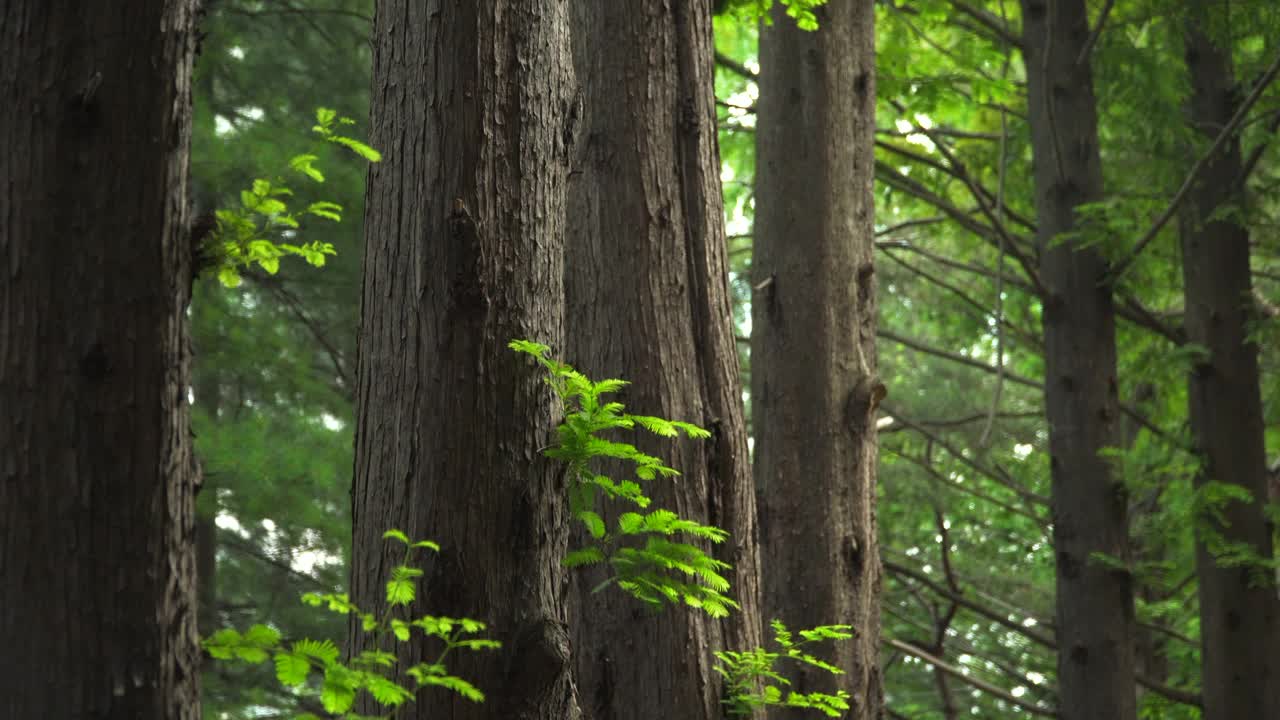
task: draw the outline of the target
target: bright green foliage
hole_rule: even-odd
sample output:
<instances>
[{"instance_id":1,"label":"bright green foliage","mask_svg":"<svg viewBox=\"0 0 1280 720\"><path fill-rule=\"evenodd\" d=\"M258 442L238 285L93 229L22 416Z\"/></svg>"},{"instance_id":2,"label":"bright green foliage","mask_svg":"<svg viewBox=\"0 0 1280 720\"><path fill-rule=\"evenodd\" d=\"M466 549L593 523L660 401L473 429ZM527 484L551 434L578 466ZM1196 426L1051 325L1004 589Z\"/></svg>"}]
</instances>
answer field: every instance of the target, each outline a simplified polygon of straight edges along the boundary
<instances>
[{"instance_id":1,"label":"bright green foliage","mask_svg":"<svg viewBox=\"0 0 1280 720\"><path fill-rule=\"evenodd\" d=\"M487 628L484 623L470 619L426 615L410 619L408 609L416 596L416 583L424 571L410 564L415 550L439 551L439 545L427 540L413 542L402 531L392 529L384 533L384 538L405 545L404 561L392 570L386 586L386 607L381 614L365 612L353 604L345 593L305 593L302 598L305 605L359 618L363 632L371 636L369 647L344 664L338 646L331 640L302 639L286 644L278 631L269 625L255 624L243 633L229 627L215 632L202 643L212 658L261 664L273 658L276 677L282 686L318 696L325 711L348 720L395 717L396 709L413 698L421 688L436 687L450 690L474 702L482 702L485 694L464 679L450 674L444 662L453 650L483 650L499 648L500 642L476 636ZM392 642L410 642L415 628L424 636L436 640L442 649L434 661L400 669L397 652L381 649ZM362 690L388 711L378 716L358 716L350 711ZM315 718L314 714L302 713L297 718Z\"/></svg>"},{"instance_id":2,"label":"bright green foliage","mask_svg":"<svg viewBox=\"0 0 1280 720\"><path fill-rule=\"evenodd\" d=\"M1213 557L1216 564L1222 567L1243 567L1248 569L1251 584L1266 587L1274 585L1276 568L1280 565L1280 558L1264 557L1249 543L1229 540L1220 529L1230 525L1225 513L1229 505L1236 503L1248 504L1256 502L1249 490L1237 484L1218 481L1207 481L1196 488L1192 498L1196 535Z\"/></svg>"},{"instance_id":3,"label":"bright green foliage","mask_svg":"<svg viewBox=\"0 0 1280 720\"><path fill-rule=\"evenodd\" d=\"M851 625L826 625L793 633L779 620L771 622L778 651L772 652L760 647L743 652L723 651L715 653L719 663L715 669L725 679L727 711L735 715L746 715L767 706L815 709L830 717L841 717L849 708L849 693L839 690L832 694L818 692L802 693L784 690L791 684L777 666L783 661L814 667L835 675L844 674L841 669L816 657L808 651L807 646L823 641L853 638Z\"/></svg>"},{"instance_id":4,"label":"bright green foliage","mask_svg":"<svg viewBox=\"0 0 1280 720\"><path fill-rule=\"evenodd\" d=\"M598 433L639 427L662 437L685 436L702 439L710 433L690 423L625 413L623 404L606 401L603 396L623 388L627 383L613 378L595 383L568 365L549 357L549 346L518 339L508 347L533 357L547 370L547 381L563 404L564 420L557 429L558 443L544 451L545 456L564 462L569 479L568 497L571 513L584 525L594 543L568 552L563 562L568 567L607 563L614 573L596 591L615 583L632 596L654 606L681 602L715 617L724 617L738 604L726 595L730 585L721 573L729 567L696 545L673 538L686 537L721 543L729 536L724 530L683 518L671 511L659 508L646 513L626 512L619 516L616 528L609 530L598 508L597 501L622 501L646 510L652 502L635 479L618 481L593 471L592 466L597 460L612 459L632 463L637 481L676 477L679 473L656 457L640 452L633 444L604 439Z\"/></svg>"},{"instance_id":5,"label":"bright green foliage","mask_svg":"<svg viewBox=\"0 0 1280 720\"><path fill-rule=\"evenodd\" d=\"M250 188L240 192L239 207L216 210L217 225L202 250L216 258L216 274L225 287L236 287L241 283L240 270L256 264L271 276L278 272L281 257L299 256L313 266L322 268L328 255L337 254L331 243L317 241L305 243L278 242L272 238L279 235L290 239L301 227L301 220L309 216L340 222L343 206L331 201L315 201L300 209L291 210L287 202L295 194L283 177L272 180L256 178ZM353 119L338 116L334 109L320 108L316 112L316 123L311 130L323 141L344 147L370 162L379 162L382 156L368 145L339 133L338 127L354 124ZM313 152L291 157L289 164L291 171L323 184L325 177L315 165L320 156Z\"/></svg>"},{"instance_id":6,"label":"bright green foliage","mask_svg":"<svg viewBox=\"0 0 1280 720\"><path fill-rule=\"evenodd\" d=\"M785 7L787 15L793 19L799 28L811 31L818 29L818 21L813 8L825 5L828 0L781 0L781 4ZM774 4L774 0L730 0L726 5L726 10L735 14L738 18L749 21L762 21L769 25L772 21L770 11Z\"/></svg>"}]
</instances>

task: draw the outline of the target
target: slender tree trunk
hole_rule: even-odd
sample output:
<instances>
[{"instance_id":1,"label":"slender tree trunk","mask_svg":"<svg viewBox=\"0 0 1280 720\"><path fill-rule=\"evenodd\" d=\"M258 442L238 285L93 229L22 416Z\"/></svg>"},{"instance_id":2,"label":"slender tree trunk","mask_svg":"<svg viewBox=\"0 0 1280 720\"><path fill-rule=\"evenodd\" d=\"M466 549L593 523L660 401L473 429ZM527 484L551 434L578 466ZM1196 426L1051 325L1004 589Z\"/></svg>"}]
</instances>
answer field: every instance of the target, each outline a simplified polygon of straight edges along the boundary
<instances>
[{"instance_id":1,"label":"slender tree trunk","mask_svg":"<svg viewBox=\"0 0 1280 720\"><path fill-rule=\"evenodd\" d=\"M566 2L551 0L514 4L490 0L435 4L412 0L381 0L376 7L371 141L386 154L369 175L359 369L352 584L354 600L363 607L381 607L386 570L395 563L380 536L389 527L441 542L439 559L428 562L415 612L485 619L504 645L498 652L451 656L449 666L488 693L487 703L477 705L445 692L422 694L406 718L521 718L559 720L578 716L571 674L560 561L568 536L562 471L537 452L552 440L557 403L532 362L505 347L513 337L560 345L563 319L563 251L571 65ZM438 650L415 642L409 654L414 662L433 659Z\"/></svg>"},{"instance_id":2,"label":"slender tree trunk","mask_svg":"<svg viewBox=\"0 0 1280 720\"><path fill-rule=\"evenodd\" d=\"M1131 719L1136 716L1134 669L1134 618L1131 576L1093 558L1098 553L1127 562L1127 501L1123 483L1100 452L1119 443L1114 306L1106 262L1098 250L1059 236L1079 230L1077 207L1101 199L1103 188L1090 60L1082 51L1090 33L1084 0L1023 0L1024 50L1034 162L1040 255L1040 279L1046 291L1043 307L1045 342L1045 401L1049 425L1057 589L1058 678L1063 720Z\"/></svg>"},{"instance_id":3,"label":"slender tree trunk","mask_svg":"<svg viewBox=\"0 0 1280 720\"><path fill-rule=\"evenodd\" d=\"M199 716L193 518L196 476L191 454L187 403L188 357L186 308L190 291L187 191L191 115L189 86L194 46L195 1L173 0L85 4L14 0L0 5L0 269L0 562L0 718L195 718Z\"/></svg>"},{"instance_id":4,"label":"slender tree trunk","mask_svg":"<svg viewBox=\"0 0 1280 720\"><path fill-rule=\"evenodd\" d=\"M879 664L879 597L881 578L875 512L877 451L876 408L885 391L876 374L876 288L873 259L874 14L871 1L843 0L818 9L819 30L807 33L779 11L760 35L761 68L757 134L757 178L752 317L752 389L756 487L760 498L765 611L794 628L834 623L853 624L856 639L836 645L835 663L847 673L838 679L813 669L801 673L793 690L809 692L841 687L853 696L852 718L877 718L881 714L882 692Z\"/></svg>"},{"instance_id":5,"label":"slender tree trunk","mask_svg":"<svg viewBox=\"0 0 1280 720\"><path fill-rule=\"evenodd\" d=\"M1201 517L1212 525L1200 531L1197 546L1202 652L1202 682L1205 720L1276 717L1280 714L1280 608L1268 574L1258 567L1220 565L1214 547L1221 542L1245 546L1263 558L1272 558L1272 530L1261 509L1269 496L1257 346L1247 338L1252 309L1249 234L1242 222L1244 197L1240 143L1235 137L1209 162L1188 196L1181 219L1187 339L1208 351L1192 368L1188 392L1192 433L1203 464L1196 484L1227 483L1249 491L1253 502L1232 502L1222 511L1222 524ZM1209 0L1191 0L1185 39L1186 61L1191 81L1190 122L1211 143L1234 114L1240 102L1229 51L1206 34L1215 13Z\"/></svg>"},{"instance_id":6,"label":"slender tree trunk","mask_svg":"<svg viewBox=\"0 0 1280 720\"><path fill-rule=\"evenodd\" d=\"M1135 674L1166 685L1170 669L1167 654L1168 637L1150 626L1135 626ZM1147 564L1153 566L1169 561L1169 550L1162 537L1147 537L1135 536L1131 533L1131 553L1136 565ZM1147 517L1155 517L1165 510L1161 508L1162 490L1150 490L1145 497L1138 497L1130 506L1130 527L1136 527ZM1144 382L1137 387L1132 400L1134 405L1143 415L1150 416L1156 403L1156 387L1150 383ZM1167 599L1166 590L1160 583L1152 584L1139 579L1134 590L1136 597L1147 603L1156 603ZM1133 417L1126 417L1121 421L1123 448L1133 452L1143 426ZM1136 699L1141 709L1144 696L1152 691L1139 686Z\"/></svg>"},{"instance_id":7,"label":"slender tree trunk","mask_svg":"<svg viewBox=\"0 0 1280 720\"><path fill-rule=\"evenodd\" d=\"M682 475L676 482L656 481L647 488L659 505L726 529L733 535L719 556L735 565L733 595L742 608L723 623L678 606L653 615L623 592L592 593L603 573L575 571L573 624L575 667L585 713L593 718L721 718L723 713L712 651L758 645L759 629L755 511L730 308L713 91L713 50L709 2L670 3L652 0L628 4L578 0L572 3L576 69L584 95L584 130L571 184L569 263L566 276L568 358L591 375L629 379L624 401L632 411L694 421L715 433L708 442L639 439L641 449L670 459Z\"/></svg>"}]
</instances>

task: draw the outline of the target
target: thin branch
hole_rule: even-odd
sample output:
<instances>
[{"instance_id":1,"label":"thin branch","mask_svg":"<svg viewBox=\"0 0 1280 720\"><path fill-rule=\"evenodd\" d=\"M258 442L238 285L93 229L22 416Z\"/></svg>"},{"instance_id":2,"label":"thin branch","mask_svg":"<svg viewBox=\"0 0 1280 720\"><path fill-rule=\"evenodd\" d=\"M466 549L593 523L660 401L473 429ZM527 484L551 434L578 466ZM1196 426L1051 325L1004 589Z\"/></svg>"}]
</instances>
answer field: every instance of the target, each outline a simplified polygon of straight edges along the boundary
<instances>
[{"instance_id":1,"label":"thin branch","mask_svg":"<svg viewBox=\"0 0 1280 720\"><path fill-rule=\"evenodd\" d=\"M1050 522L1046 518L1039 516L1034 513L1006 502L987 494L973 486L958 483L948 478L921 459L887 445L881 449L917 466L933 480L944 487L968 495L997 507L1006 512L1023 517L1037 524L1037 526L1048 532Z\"/></svg>"},{"instance_id":2,"label":"thin branch","mask_svg":"<svg viewBox=\"0 0 1280 720\"><path fill-rule=\"evenodd\" d=\"M930 139L949 164L953 175L963 183L996 233L998 242L1004 251L1016 258L1032 284L1039 289L1043 296L1047 296L1038 274L1030 258L1020 251L1012 236L1005 226L1002 217L986 203L990 193L979 189L977 181L970 176L966 167L943 141L930 130L908 119L923 134ZM900 103L892 99L890 102L900 114L906 115L906 108Z\"/></svg>"},{"instance_id":3,"label":"thin branch","mask_svg":"<svg viewBox=\"0 0 1280 720\"><path fill-rule=\"evenodd\" d=\"M979 446L984 448L988 445L1002 398L1006 371L1005 360L1004 305L1004 275L1005 253L1004 239L1002 236L996 271L997 285L995 290L996 308L996 330L997 334L996 357L997 376L988 418L979 439ZM1007 115L1001 113L1001 140L999 146L999 158L996 211L997 219L1002 219L1006 176L1007 146Z\"/></svg>"},{"instance_id":4,"label":"thin branch","mask_svg":"<svg viewBox=\"0 0 1280 720\"><path fill-rule=\"evenodd\" d=\"M1056 650L1056 643L1053 637L1021 623L1010 619L1008 615L981 604L959 592L953 591L914 569L887 559L882 559L883 568L891 574L911 579L921 584L940 596L947 599L1040 645L1051 650ZM1026 615L1026 619L1032 619L1031 615Z\"/></svg>"},{"instance_id":5,"label":"thin branch","mask_svg":"<svg viewBox=\"0 0 1280 720\"><path fill-rule=\"evenodd\" d=\"M992 374L997 374L997 369L988 364L970 357L933 347L914 339L900 335L884 328L877 328L877 336L891 341L920 352L935 356ZM1008 381L1043 391L1042 383L1011 372L1005 374Z\"/></svg>"},{"instance_id":6,"label":"thin branch","mask_svg":"<svg viewBox=\"0 0 1280 720\"><path fill-rule=\"evenodd\" d=\"M1275 134L1280 130L1280 111L1276 111L1266 127L1268 136L1254 148L1243 164L1240 176L1236 181L1238 186L1242 186L1252 174L1266 150L1270 147Z\"/></svg>"},{"instance_id":7,"label":"thin branch","mask_svg":"<svg viewBox=\"0 0 1280 720\"><path fill-rule=\"evenodd\" d=\"M1058 713L1025 701L986 681L965 673L963 670L912 645L892 638L884 638L884 642L891 647L915 657L969 685L1012 705L1023 709L1030 713L1043 717L1058 718Z\"/></svg>"},{"instance_id":8,"label":"thin branch","mask_svg":"<svg viewBox=\"0 0 1280 720\"><path fill-rule=\"evenodd\" d=\"M903 260L890 251L886 250L884 255L914 274L949 292L974 310L978 319L985 324L996 320L983 304L963 290L940 277L934 275ZM1015 333L1024 344L1039 351L1041 346L1041 339L1039 334L1025 330L1014 325L1006 319L998 321Z\"/></svg>"},{"instance_id":9,"label":"thin branch","mask_svg":"<svg viewBox=\"0 0 1280 720\"><path fill-rule=\"evenodd\" d=\"M903 250L917 254L941 265L1002 282L1034 297L1039 297L1034 287L1019 278L1006 273L998 273L982 266L953 260L944 256L924 249L906 240L886 240L875 243L878 250ZM907 221L898 225L910 227L911 222Z\"/></svg>"},{"instance_id":10,"label":"thin branch","mask_svg":"<svg viewBox=\"0 0 1280 720\"><path fill-rule=\"evenodd\" d=\"M941 448L962 464L988 478L992 481L1012 491L1029 504L1044 507L1050 507L1050 499L1024 487L997 466L993 469L968 456L940 435L890 409L885 409L898 421L928 439Z\"/></svg>"},{"instance_id":11,"label":"thin branch","mask_svg":"<svg viewBox=\"0 0 1280 720\"><path fill-rule=\"evenodd\" d=\"M297 570L287 563L266 555L245 541L232 535L224 535L219 544L224 547L235 550L249 557L271 566L309 585L325 591L334 591L333 587L314 576Z\"/></svg>"},{"instance_id":12,"label":"thin branch","mask_svg":"<svg viewBox=\"0 0 1280 720\"><path fill-rule=\"evenodd\" d=\"M1280 72L1280 54L1279 53L1264 73L1250 94L1240 105L1231 119L1222 129L1208 150L1198 158L1166 209L1138 241L1130 253L1113 267L1109 278L1115 285L1174 215L1211 160L1215 158L1231 137L1233 137L1249 111L1260 98L1265 90Z\"/></svg>"},{"instance_id":13,"label":"thin branch","mask_svg":"<svg viewBox=\"0 0 1280 720\"><path fill-rule=\"evenodd\" d=\"M1093 29L1079 53L1075 63L1077 67L1083 66L1088 59L1102 32L1110 13L1113 8L1115 0L1106 0L1106 3L1101 11Z\"/></svg>"},{"instance_id":14,"label":"thin branch","mask_svg":"<svg viewBox=\"0 0 1280 720\"><path fill-rule=\"evenodd\" d=\"M977 8L959 0L952 0L951 4L958 11L968 16L987 29L994 33L1000 40L1009 45L1016 48L1022 48L1022 40L1009 25L989 11L982 8Z\"/></svg>"},{"instance_id":15,"label":"thin branch","mask_svg":"<svg viewBox=\"0 0 1280 720\"><path fill-rule=\"evenodd\" d=\"M750 81L754 81L758 80L758 74L742 63L717 50L714 56L717 64L734 73Z\"/></svg>"}]
</instances>

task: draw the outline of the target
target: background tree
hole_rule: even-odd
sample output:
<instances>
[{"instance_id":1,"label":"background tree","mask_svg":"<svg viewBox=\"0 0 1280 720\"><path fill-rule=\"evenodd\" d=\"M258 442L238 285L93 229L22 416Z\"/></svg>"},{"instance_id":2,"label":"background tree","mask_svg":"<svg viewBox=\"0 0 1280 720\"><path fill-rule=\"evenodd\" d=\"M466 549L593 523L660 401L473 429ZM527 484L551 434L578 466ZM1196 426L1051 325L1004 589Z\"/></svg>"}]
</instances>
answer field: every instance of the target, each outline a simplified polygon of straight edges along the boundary
<instances>
[{"instance_id":1,"label":"background tree","mask_svg":"<svg viewBox=\"0 0 1280 720\"><path fill-rule=\"evenodd\" d=\"M198 718L193 504L197 485L188 418L188 322L191 264L187 191L191 116L190 98L196 4L193 0L154 0L130 5L79 7L39 2L8 2L0 12L0 86L7 100L0 112L0 133L6 149L0 157L0 276L0 402L7 416L0 433L4 480L0 485L0 635L10 649L0 663L0 713L6 717Z\"/></svg>"},{"instance_id":2,"label":"background tree","mask_svg":"<svg viewBox=\"0 0 1280 720\"><path fill-rule=\"evenodd\" d=\"M515 6L493 1L431 7L414 0L380 0L374 17L372 144L387 151L369 177L360 350L353 519L352 600L365 607L379 603L387 557L380 538L387 527L438 540L443 551L426 566L419 606L447 616L480 618L490 624L503 649L450 667L490 694L484 706L440 695L413 705L413 717L482 717L569 718L577 716L559 561L567 544L564 473L538 451L552 441L557 401L527 359L507 350L507 341L518 337L559 345L563 337L563 253L572 74L566 4L549 0ZM440 651L415 642L410 662L430 662Z\"/></svg>"},{"instance_id":3,"label":"background tree","mask_svg":"<svg viewBox=\"0 0 1280 720\"><path fill-rule=\"evenodd\" d=\"M1196 147L1196 155L1212 152L1195 178L1183 210L1180 229L1187 337L1198 353L1189 377L1189 413L1194 445L1204 464L1196 479L1201 506L1196 525L1205 718L1267 717L1280 713L1280 672L1274 649L1280 645L1280 604L1269 577L1273 530L1263 510L1268 490L1262 403L1256 345L1250 335L1254 305L1250 272L1249 228L1244 224L1243 160L1239 139L1230 125L1243 99L1235 78L1229 36L1230 13L1225 4L1191 0L1186 17L1186 62L1191 81L1189 122L1212 146L1207 150ZM1217 137L1224 132L1232 133L1214 153Z\"/></svg>"},{"instance_id":4,"label":"background tree","mask_svg":"<svg viewBox=\"0 0 1280 720\"><path fill-rule=\"evenodd\" d=\"M1052 495L1053 541L1056 564L1056 618L1061 717L1082 720L1104 716L1120 719L1136 718L1134 667L1134 614L1131 576L1126 566L1129 556L1126 490L1102 452L1117 445L1119 416L1114 303L1106 257L1080 240L1085 224L1079 207L1101 200L1104 190L1088 41L1091 26L1083 0L1023 0L1023 51L1027 80L1027 117L1034 160L1039 266L1038 282L1044 286L1042 315L1045 357L1045 407L1048 424Z\"/></svg>"},{"instance_id":5,"label":"background tree","mask_svg":"<svg viewBox=\"0 0 1280 720\"><path fill-rule=\"evenodd\" d=\"M1053 714L1059 703L1049 465L1043 399L1042 292L1033 279L1037 227L1018 4L997 0L876 3L877 71L876 185L879 371L890 391L880 408L879 529L884 569L882 664L889 717L1018 717ZM197 444L219 490L219 616L234 621L261 607L291 610L305 574L330 582L344 573L349 411L329 399L336 380L327 345L352 358L356 302L353 262L319 272L281 270L282 281L304 302L302 315L251 277L236 291L193 303L198 373L216 373L221 400L216 422L201 426L201 389L196 381ZM1178 720L1199 716L1201 663L1192 481L1199 467L1188 425L1187 377L1198 357L1186 343L1180 246L1168 221L1115 282L1118 385L1123 432L1106 455L1129 492L1137 625L1143 639L1141 713ZM234 191L260 167L253 156L295 151L292 142L272 142L276 127L304 135L313 106L326 103L358 118L369 88L361 45L372 2L292 0L268 5L221 0L212 6L201 66L216 69L221 123L197 110L195 169L223 167L242 173L212 189ZM1188 177L1188 163L1212 141L1185 123L1191 84L1185 63L1185 0L1090 4L1090 46L1106 195L1081 209L1086 243L1118 262L1156 225ZM1274 244L1278 86L1266 80L1280 23L1280 4L1237 6L1230 39L1243 112L1239 134L1247 202L1229 216L1249 226L1255 316L1248 329L1257 342L1267 458L1280 459L1280 324L1280 249ZM756 24L730 12L715 18L716 90L732 296L744 372L751 372L748 345L755 185ZM237 718L290 708L289 698L252 692L227 680L219 711ZM333 170L324 189L356 208L362 180L351 163L324 164ZM340 247L337 263L358 258L347 234L360 224L349 213L347 223L316 228ZM316 621L282 614L289 636L310 634ZM229 28L231 44L213 50Z\"/></svg>"},{"instance_id":6,"label":"background tree","mask_svg":"<svg viewBox=\"0 0 1280 720\"><path fill-rule=\"evenodd\" d=\"M613 4L582 0L571 3L576 74L582 89L582 136L570 185L568 259L566 265L567 359L598 376L627 378L624 403L634 411L693 422L713 432L711 441L682 441L670 464L683 474L676 482L656 482L650 490L656 505L729 531L731 538L715 554L733 565L731 594L741 607L723 621L683 608L668 608L656 616L624 593L593 593L604 571L574 571L573 629L575 673L585 712L598 718L721 717L723 712L713 650L754 648L761 643L755 512L728 288L712 77L714 70L710 2ZM644 439L638 447L657 454L665 439Z\"/></svg>"},{"instance_id":7,"label":"background tree","mask_svg":"<svg viewBox=\"0 0 1280 720\"><path fill-rule=\"evenodd\" d=\"M877 447L875 420L885 388L876 373L874 234L874 12L870 2L835 2L817 10L818 31L803 30L775 7L772 24L760 33L760 92L756 130L756 187L751 349L755 479L760 502L765 615L802 628L836 621L854 626L856 640L838 645L833 661L847 673L838 684L854 697L854 718L881 717L879 603L881 572L875 515ZM830 686L830 680L810 671L798 675L794 690L807 693Z\"/></svg>"},{"instance_id":8,"label":"background tree","mask_svg":"<svg viewBox=\"0 0 1280 720\"><path fill-rule=\"evenodd\" d=\"M315 149L326 178L322 185L292 182L298 201L333 200L345 208L342 223L310 222L301 229L301 240L331 242L338 251L321 271L297 261L284 261L276 275L250 270L239 287L229 290L211 276L197 281L191 306L195 445L205 482L197 507L197 552L200 568L202 633L268 618L287 637L341 637L346 624L339 615L317 612L296 602L302 592L336 592L346 589L348 571L356 329L359 316L364 167L325 143L318 148L310 131L316 107L334 107L341 115L364 119L368 112L372 0L289 0L288 4L219 0L206 3L200 26L203 39L195 70L192 172L199 212L236 205L240 189L288 167L290 157ZM299 695L280 690L269 666L205 662L201 681L205 716L238 720L270 711L286 714L319 709L299 706Z\"/></svg>"}]
</instances>

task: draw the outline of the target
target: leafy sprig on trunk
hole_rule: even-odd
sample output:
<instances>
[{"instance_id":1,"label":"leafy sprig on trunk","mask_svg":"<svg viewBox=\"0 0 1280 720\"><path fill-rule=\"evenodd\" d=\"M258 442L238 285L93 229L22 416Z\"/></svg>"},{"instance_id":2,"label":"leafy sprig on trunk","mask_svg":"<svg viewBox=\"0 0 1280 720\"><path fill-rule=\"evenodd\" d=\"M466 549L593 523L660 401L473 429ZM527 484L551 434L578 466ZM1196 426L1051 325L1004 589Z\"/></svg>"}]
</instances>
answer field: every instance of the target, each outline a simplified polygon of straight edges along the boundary
<instances>
[{"instance_id":1,"label":"leafy sprig on trunk","mask_svg":"<svg viewBox=\"0 0 1280 720\"><path fill-rule=\"evenodd\" d=\"M368 648L346 662L340 660L341 653L335 641L302 639L287 644L275 628L259 623L242 633L232 628L221 629L202 642L205 649L212 658L260 664L273 658L278 682L295 691L307 689L317 696L326 713L348 720L393 720L399 707L412 700L418 691L431 687L447 689L475 702L483 702L484 693L465 679L449 673L444 661L456 650L486 650L500 647L500 642L480 636L487 625L474 619L427 615L411 619L407 611L417 596L417 583L424 571L410 563L416 550L438 552L440 546L429 540L412 541L400 530L388 530L383 538L405 545L404 561L392 569L385 586L386 608L379 614L362 611L343 593L306 593L302 599L308 605L359 618L362 631L371 637ZM390 643L408 643L416 632L437 641L441 649L435 660L401 668L398 654L383 648ZM390 712L375 716L361 716L350 712L361 690ZM314 713L301 713L296 720L320 720Z\"/></svg>"},{"instance_id":2,"label":"leafy sprig on trunk","mask_svg":"<svg viewBox=\"0 0 1280 720\"><path fill-rule=\"evenodd\" d=\"M622 513L612 529L605 523L599 501L620 501L647 510L652 502L640 483L680 475L659 458L639 451L633 444L602 438L602 432L640 428L663 437L685 436L701 439L711 436L706 430L687 422L626 413L623 403L608 401L603 397L628 385L627 381L610 379L594 382L568 365L549 357L549 346L518 339L508 347L531 356L546 370L546 380L561 401L564 419L557 429L558 443L544 451L545 456L565 463L568 476L568 497L571 513L585 528L591 540L586 546L571 550L562 561L568 567L607 564L613 572L595 591L614 584L636 598L654 606L681 602L717 618L726 616L739 605L726 594L730 586L721 573L731 566L711 556L700 546L676 538L687 538L721 543L729 536L725 530L685 518L667 509ZM593 466L601 460L617 460L632 464L635 478L617 481L596 471Z\"/></svg>"}]
</instances>

